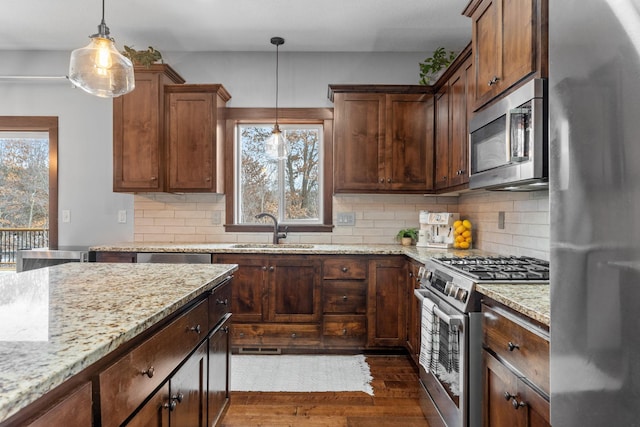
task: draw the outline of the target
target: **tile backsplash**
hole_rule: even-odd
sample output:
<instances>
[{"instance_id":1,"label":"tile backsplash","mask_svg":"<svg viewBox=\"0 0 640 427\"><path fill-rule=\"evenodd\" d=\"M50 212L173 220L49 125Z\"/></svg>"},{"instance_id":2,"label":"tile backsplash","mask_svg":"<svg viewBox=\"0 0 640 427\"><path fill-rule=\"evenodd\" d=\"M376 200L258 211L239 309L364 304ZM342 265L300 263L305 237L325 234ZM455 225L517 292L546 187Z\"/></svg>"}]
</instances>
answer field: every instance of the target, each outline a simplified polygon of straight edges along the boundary
<instances>
[{"instance_id":1,"label":"tile backsplash","mask_svg":"<svg viewBox=\"0 0 640 427\"><path fill-rule=\"evenodd\" d=\"M355 226L335 226L331 233L290 233L285 242L290 243L340 244L394 244L397 230L408 227L418 227L419 210L447 212L460 212L462 217L470 219L474 225L474 247L502 254L526 255L549 259L549 201L548 192L518 193L474 191L455 196L389 195L366 194L348 195L333 195L333 216L335 225L338 213L353 213L355 217ZM225 218L225 196L216 194L190 194L142 193L134 197L135 220L134 225L134 241L139 242L192 242L203 243L270 242L271 233L226 233L224 228ZM504 230L498 227L499 212L504 212Z\"/></svg>"}]
</instances>

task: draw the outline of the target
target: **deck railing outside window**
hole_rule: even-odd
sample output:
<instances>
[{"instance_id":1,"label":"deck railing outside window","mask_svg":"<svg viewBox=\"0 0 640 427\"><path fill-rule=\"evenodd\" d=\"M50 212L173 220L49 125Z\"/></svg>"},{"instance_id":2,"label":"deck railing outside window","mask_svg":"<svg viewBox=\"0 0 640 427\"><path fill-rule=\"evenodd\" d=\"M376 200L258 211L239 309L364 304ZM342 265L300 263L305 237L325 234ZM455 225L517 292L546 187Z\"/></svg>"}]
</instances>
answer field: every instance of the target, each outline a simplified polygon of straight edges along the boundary
<instances>
[{"instance_id":1,"label":"deck railing outside window","mask_svg":"<svg viewBox=\"0 0 640 427\"><path fill-rule=\"evenodd\" d=\"M16 254L17 250L26 249L48 247L49 243L49 229L23 228L0 228L0 268L15 268Z\"/></svg>"}]
</instances>

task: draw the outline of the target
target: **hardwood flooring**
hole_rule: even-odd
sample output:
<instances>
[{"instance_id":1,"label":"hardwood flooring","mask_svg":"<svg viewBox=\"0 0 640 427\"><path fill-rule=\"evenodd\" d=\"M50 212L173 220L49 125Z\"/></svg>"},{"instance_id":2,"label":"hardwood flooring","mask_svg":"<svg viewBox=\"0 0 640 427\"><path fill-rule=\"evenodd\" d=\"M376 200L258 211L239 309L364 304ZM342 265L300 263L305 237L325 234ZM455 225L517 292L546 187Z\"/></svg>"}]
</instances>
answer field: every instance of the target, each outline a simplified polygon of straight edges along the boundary
<instances>
[{"instance_id":1,"label":"hardwood flooring","mask_svg":"<svg viewBox=\"0 0 640 427\"><path fill-rule=\"evenodd\" d=\"M370 367L373 379L371 383L374 392L373 396L360 392L330 392L314 393L232 392L229 407L221 423L221 427L365 427L445 427L433 406L425 408L428 414L427 420L420 406L418 372L407 355L368 355L366 359Z\"/></svg>"}]
</instances>

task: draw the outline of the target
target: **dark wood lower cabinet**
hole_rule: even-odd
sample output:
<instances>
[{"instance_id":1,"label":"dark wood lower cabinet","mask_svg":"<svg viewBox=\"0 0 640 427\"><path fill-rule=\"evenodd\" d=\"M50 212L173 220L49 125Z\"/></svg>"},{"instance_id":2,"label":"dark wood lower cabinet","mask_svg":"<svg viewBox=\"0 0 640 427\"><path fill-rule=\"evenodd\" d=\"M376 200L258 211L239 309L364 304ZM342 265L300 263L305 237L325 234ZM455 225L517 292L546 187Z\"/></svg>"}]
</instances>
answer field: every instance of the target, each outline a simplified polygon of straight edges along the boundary
<instances>
[{"instance_id":1,"label":"dark wood lower cabinet","mask_svg":"<svg viewBox=\"0 0 640 427\"><path fill-rule=\"evenodd\" d=\"M77 427L85 427L91 425L92 411L92 401L91 397L92 389L90 383L86 383L77 390L73 392L66 398L57 404L36 420L28 424L28 427L47 427L54 426Z\"/></svg>"},{"instance_id":2,"label":"dark wood lower cabinet","mask_svg":"<svg viewBox=\"0 0 640 427\"><path fill-rule=\"evenodd\" d=\"M207 414L208 348L208 342L204 341L186 361L182 366L172 377L169 382L170 396L169 404L170 426L181 426L204 427L207 425Z\"/></svg>"},{"instance_id":3,"label":"dark wood lower cabinet","mask_svg":"<svg viewBox=\"0 0 640 427\"><path fill-rule=\"evenodd\" d=\"M215 426L220 419L229 401L230 385L230 332L231 318L227 317L225 321L218 326L211 334L208 341L209 350L208 353L209 360L208 371L208 405L207 426Z\"/></svg>"},{"instance_id":4,"label":"dark wood lower cabinet","mask_svg":"<svg viewBox=\"0 0 640 427\"><path fill-rule=\"evenodd\" d=\"M169 384L167 383L161 387L130 421L127 423L127 427L165 427L169 426L169 411L168 404L170 396L169 391Z\"/></svg>"}]
</instances>

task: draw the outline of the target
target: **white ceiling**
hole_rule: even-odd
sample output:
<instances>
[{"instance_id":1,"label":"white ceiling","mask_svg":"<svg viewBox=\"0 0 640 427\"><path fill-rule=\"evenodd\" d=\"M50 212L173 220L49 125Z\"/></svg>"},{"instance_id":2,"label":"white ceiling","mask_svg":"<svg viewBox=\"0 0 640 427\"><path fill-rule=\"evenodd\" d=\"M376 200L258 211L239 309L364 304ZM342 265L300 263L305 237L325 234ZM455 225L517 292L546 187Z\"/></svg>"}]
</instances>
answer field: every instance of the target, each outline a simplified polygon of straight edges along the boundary
<instances>
[{"instance_id":1,"label":"white ceiling","mask_svg":"<svg viewBox=\"0 0 640 427\"><path fill-rule=\"evenodd\" d=\"M105 21L120 51L126 44L142 51L149 46L161 51L270 51L276 48L269 43L272 36L282 36L286 41L279 51L325 52L431 52L439 46L458 51L471 40L471 20L460 14L470 0L112 0L105 0ZM71 50L87 44L89 35L96 33L102 11L102 0L0 0L0 50Z\"/></svg>"}]
</instances>

